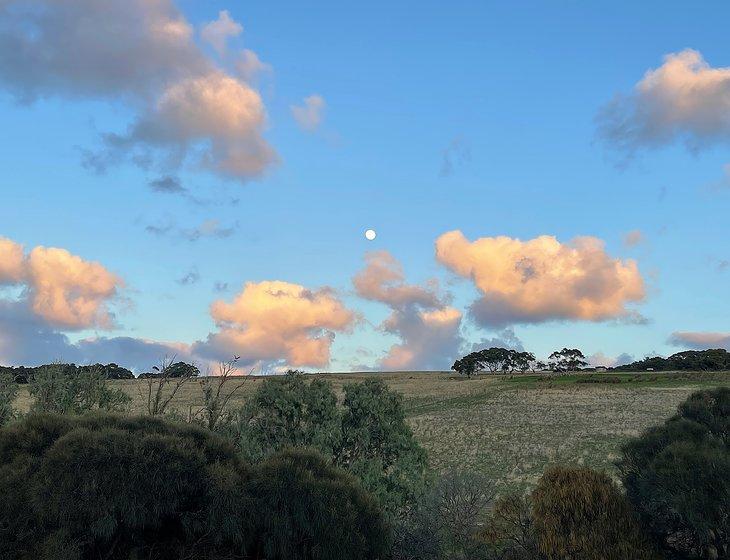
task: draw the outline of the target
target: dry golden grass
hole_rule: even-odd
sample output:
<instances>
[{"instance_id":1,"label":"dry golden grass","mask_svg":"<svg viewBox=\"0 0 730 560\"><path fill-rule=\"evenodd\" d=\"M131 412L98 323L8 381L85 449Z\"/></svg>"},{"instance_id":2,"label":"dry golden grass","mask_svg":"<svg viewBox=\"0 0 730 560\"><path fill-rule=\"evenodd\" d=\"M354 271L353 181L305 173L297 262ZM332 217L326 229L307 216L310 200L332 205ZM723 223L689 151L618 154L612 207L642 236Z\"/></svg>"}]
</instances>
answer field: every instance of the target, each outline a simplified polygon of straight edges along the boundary
<instances>
[{"instance_id":1,"label":"dry golden grass","mask_svg":"<svg viewBox=\"0 0 730 560\"><path fill-rule=\"evenodd\" d=\"M515 488L532 485L546 466L552 463L576 463L611 471L621 443L649 426L661 423L675 412L677 405L698 388L730 384L730 374L652 382L616 384L577 384L568 380L543 383L525 378L493 377L487 376L471 379L460 378L447 373L400 372L396 373L322 374L310 376L328 380L341 397L344 383L360 381L375 375L404 396L408 419L418 439L428 451L431 465L437 470L472 469L487 473L503 484ZM202 405L200 381L192 381L182 387L173 402L176 411L183 414ZM113 381L133 398L133 412L145 412L146 386L145 380ZM262 382L263 378L251 377L231 402L231 406L238 406ZM24 387L19 398L19 408L27 409L30 402Z\"/></svg>"}]
</instances>

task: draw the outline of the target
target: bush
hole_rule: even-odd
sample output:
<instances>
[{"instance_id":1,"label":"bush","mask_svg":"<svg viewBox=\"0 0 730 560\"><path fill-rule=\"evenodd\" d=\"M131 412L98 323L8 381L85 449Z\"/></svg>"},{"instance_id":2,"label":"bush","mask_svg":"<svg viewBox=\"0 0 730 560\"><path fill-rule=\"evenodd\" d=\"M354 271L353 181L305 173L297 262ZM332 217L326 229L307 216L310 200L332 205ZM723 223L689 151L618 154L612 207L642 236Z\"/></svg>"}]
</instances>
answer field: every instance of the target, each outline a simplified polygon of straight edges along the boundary
<instances>
[{"instance_id":1,"label":"bush","mask_svg":"<svg viewBox=\"0 0 730 560\"><path fill-rule=\"evenodd\" d=\"M120 389L113 389L108 386L107 378L102 370L92 368L80 370L72 375L68 375L62 364L53 364L41 368L37 371L30 385L30 394L35 400L30 409L35 412L66 414L79 414L95 410L115 412L123 411L129 404L132 399Z\"/></svg>"},{"instance_id":2,"label":"bush","mask_svg":"<svg viewBox=\"0 0 730 560\"><path fill-rule=\"evenodd\" d=\"M633 560L654 559L658 557L645 540L629 503L616 485L607 475L584 468L552 468L545 472L532 495L532 516L539 550L550 560L625 560L629 557Z\"/></svg>"},{"instance_id":3,"label":"bush","mask_svg":"<svg viewBox=\"0 0 730 560\"><path fill-rule=\"evenodd\" d=\"M18 388L14 380L10 374L4 373L0 373L0 427L12 420L16 417L17 413L13 405L18 393Z\"/></svg>"},{"instance_id":4,"label":"bush","mask_svg":"<svg viewBox=\"0 0 730 560\"><path fill-rule=\"evenodd\" d=\"M329 383L319 380L307 383L299 373L293 371L282 378L264 379L247 403L236 415L236 419L229 429L234 440L247 460L259 461L278 451L292 447L308 447L318 450L333 463L345 469L359 478L367 491L373 494L388 512L393 512L413 500L422 489L426 471L426 456L406 422L400 395L392 391L382 382L374 379L345 386L345 396L343 410L338 409L336 396Z\"/></svg>"},{"instance_id":5,"label":"bush","mask_svg":"<svg viewBox=\"0 0 730 560\"><path fill-rule=\"evenodd\" d=\"M278 560L338 560L343 558L368 560L383 558L389 548L389 532L377 504L352 476L335 467L319 454L309 450L285 450L270 457L256 469L251 484L257 541L255 548L256 557Z\"/></svg>"},{"instance_id":6,"label":"bush","mask_svg":"<svg viewBox=\"0 0 730 560\"><path fill-rule=\"evenodd\" d=\"M388 531L377 505L355 480L312 451L285 452L275 456L253 469L243 462L231 444L204 428L147 417L132 418L97 414L82 416L32 414L0 431L0 558L90 560L105 558L117 560L174 560L193 557L203 560L261 557L264 550L269 560L296 558L318 560L341 558L344 550L349 558L380 558L388 545Z\"/></svg>"},{"instance_id":7,"label":"bush","mask_svg":"<svg viewBox=\"0 0 730 560\"><path fill-rule=\"evenodd\" d=\"M205 430L191 426L173 424L150 418L127 418L105 415L79 417L48 415L30 415L22 421L0 430L0 515L0 558L54 558L61 549L68 559L115 558L175 559L193 555L202 558L215 558L217 552L243 550L252 537L245 516L247 511L242 491L249 474L248 468L238 459L232 446Z\"/></svg>"},{"instance_id":8,"label":"bush","mask_svg":"<svg viewBox=\"0 0 730 560\"><path fill-rule=\"evenodd\" d=\"M532 517L532 503L530 497L516 494L507 494L497 500L485 524L484 528L479 535L479 539L489 545L493 552L493 558L501 560L542 560L546 558L539 550Z\"/></svg>"},{"instance_id":9,"label":"bush","mask_svg":"<svg viewBox=\"0 0 730 560\"><path fill-rule=\"evenodd\" d=\"M662 426L649 429L640 436L624 445L619 467L628 496L637 511L646 530L656 542L671 558L688 559L730 559L730 418L730 388L696 392L678 408L678 413Z\"/></svg>"}]
</instances>

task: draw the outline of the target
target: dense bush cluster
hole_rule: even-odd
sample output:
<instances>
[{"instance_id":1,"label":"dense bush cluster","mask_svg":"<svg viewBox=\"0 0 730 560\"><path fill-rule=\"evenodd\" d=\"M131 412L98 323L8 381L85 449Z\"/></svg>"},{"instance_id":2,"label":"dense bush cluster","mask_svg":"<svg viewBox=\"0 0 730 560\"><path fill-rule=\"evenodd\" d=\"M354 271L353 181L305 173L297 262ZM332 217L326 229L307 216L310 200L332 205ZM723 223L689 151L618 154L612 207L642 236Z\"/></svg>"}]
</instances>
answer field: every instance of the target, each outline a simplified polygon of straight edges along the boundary
<instances>
[{"instance_id":1,"label":"dense bush cluster","mask_svg":"<svg viewBox=\"0 0 730 560\"><path fill-rule=\"evenodd\" d=\"M649 429L638 438L628 442L623 448L623 457L619 464L627 494L641 518L648 533L670 558L685 559L730 559L730 388L721 388L711 391L702 391L693 395L679 407L679 412L662 426Z\"/></svg>"},{"instance_id":2,"label":"dense bush cluster","mask_svg":"<svg viewBox=\"0 0 730 560\"><path fill-rule=\"evenodd\" d=\"M24 384L33 381L36 375L45 371L50 368L54 368L64 375L69 377L73 377L82 374L92 372L99 372L107 379L115 380L118 379L134 379L134 374L129 370L113 363L107 364L98 364L78 366L72 363L68 364L55 363L32 367L18 366L20 367L0 366L0 375L7 374L18 383Z\"/></svg>"},{"instance_id":3,"label":"dense bush cluster","mask_svg":"<svg viewBox=\"0 0 730 560\"><path fill-rule=\"evenodd\" d=\"M387 550L389 532L377 505L356 480L311 452L292 451L280 453L253 467L242 460L229 443L205 429L148 417L32 415L0 431L0 558L35 559L162 559L201 558L337 559L346 550L348 559L382 558Z\"/></svg>"},{"instance_id":4,"label":"dense bush cluster","mask_svg":"<svg viewBox=\"0 0 730 560\"><path fill-rule=\"evenodd\" d=\"M416 440L405 419L401 396L387 387L382 381L374 379L346 385L343 406L338 406L337 398L330 384L321 380L306 381L300 373L292 372L284 376L263 381L244 407L233 416L231 422L221 428L236 444L245 458L255 462L287 447L305 447L316 449L332 462L358 477L368 491L372 493L386 510L393 512L405 506L422 489L427 468L426 453Z\"/></svg>"}]
</instances>

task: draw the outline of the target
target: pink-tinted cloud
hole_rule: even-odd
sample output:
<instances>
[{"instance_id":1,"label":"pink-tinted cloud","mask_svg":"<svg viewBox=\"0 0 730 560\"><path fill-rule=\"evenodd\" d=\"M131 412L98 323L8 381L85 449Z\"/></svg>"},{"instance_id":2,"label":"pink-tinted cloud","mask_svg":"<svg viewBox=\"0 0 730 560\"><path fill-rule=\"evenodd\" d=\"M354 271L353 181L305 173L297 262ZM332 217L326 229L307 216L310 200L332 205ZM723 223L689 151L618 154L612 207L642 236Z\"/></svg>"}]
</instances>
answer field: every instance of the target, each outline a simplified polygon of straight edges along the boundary
<instances>
[{"instance_id":1,"label":"pink-tinted cloud","mask_svg":"<svg viewBox=\"0 0 730 560\"><path fill-rule=\"evenodd\" d=\"M366 254L366 267L352 278L355 290L361 297L386 304L393 312L381 325L381 329L399 338L400 342L393 345L380 363L380 367L391 370L436 369L447 367L463 342L460 332L462 313L446 304L446 298L438 294L438 284L432 281L425 286L406 284L401 264L387 251L379 251Z\"/></svg>"},{"instance_id":2,"label":"pink-tinted cloud","mask_svg":"<svg viewBox=\"0 0 730 560\"><path fill-rule=\"evenodd\" d=\"M24 286L23 297L33 312L49 324L67 329L102 328L112 328L113 320L108 306L123 285L122 280L99 263L87 261L63 249L57 248L35 247L26 255L19 244L0 238L0 282Z\"/></svg>"},{"instance_id":3,"label":"pink-tinted cloud","mask_svg":"<svg viewBox=\"0 0 730 560\"><path fill-rule=\"evenodd\" d=\"M238 355L247 363L283 361L292 366L324 367L329 363L331 346L336 332L348 331L355 322L356 315L344 306L331 289L309 290L300 285L279 281L247 282L241 291L230 303L219 299L211 305L211 315L220 330L209 335L207 341L197 343L192 350L196 353L218 359Z\"/></svg>"},{"instance_id":4,"label":"pink-tinted cloud","mask_svg":"<svg viewBox=\"0 0 730 560\"><path fill-rule=\"evenodd\" d=\"M439 261L460 276L471 279L482 294L481 298L472 305L472 312L476 320L483 325L496 326L518 323L536 323L553 320L581 320L598 321L610 319L635 319L636 313L625 306L629 303L641 301L644 297L644 283L635 261L615 259L606 253L602 241L592 237L579 237L564 245L553 236L542 236L526 241L503 236L479 238L471 243L460 231L451 231L440 236L436 242L436 256Z\"/></svg>"},{"instance_id":5,"label":"pink-tinted cloud","mask_svg":"<svg viewBox=\"0 0 730 560\"><path fill-rule=\"evenodd\" d=\"M671 334L669 341L672 345L694 349L723 348L730 351L730 332L699 332L679 331Z\"/></svg>"},{"instance_id":6,"label":"pink-tinted cloud","mask_svg":"<svg viewBox=\"0 0 730 560\"><path fill-rule=\"evenodd\" d=\"M16 284L21 282L25 274L24 251L22 245L18 244L7 238L0 237L0 284Z\"/></svg>"},{"instance_id":7,"label":"pink-tinted cloud","mask_svg":"<svg viewBox=\"0 0 730 560\"><path fill-rule=\"evenodd\" d=\"M627 247L634 247L638 245L643 243L645 240L644 234L639 230L633 230L626 233L623 238L624 245Z\"/></svg>"},{"instance_id":8,"label":"pink-tinted cloud","mask_svg":"<svg viewBox=\"0 0 730 560\"><path fill-rule=\"evenodd\" d=\"M128 160L144 166L154 165L165 170L187 164L242 181L261 175L277 161L276 153L263 136L266 123L265 110L260 96L247 82L232 75L205 54L196 42L193 29L171 0L65 0L36 0L31 9L21 0L9 0L0 3L0 84L26 102L41 97L87 98L125 103L137 115L125 132L104 134L102 150L85 150L84 165L99 172L113 164ZM218 20L203 28L203 37L224 53L226 38L240 33L240 25L222 11Z\"/></svg>"},{"instance_id":9,"label":"pink-tinted cloud","mask_svg":"<svg viewBox=\"0 0 730 560\"><path fill-rule=\"evenodd\" d=\"M730 67L712 68L697 50L687 49L680 52L666 55L661 66L646 73L630 94L617 96L613 101L603 108L598 117L599 133L611 146L630 154L641 148L652 148L670 144L676 141L682 141L693 151L713 143L730 141Z\"/></svg>"}]
</instances>

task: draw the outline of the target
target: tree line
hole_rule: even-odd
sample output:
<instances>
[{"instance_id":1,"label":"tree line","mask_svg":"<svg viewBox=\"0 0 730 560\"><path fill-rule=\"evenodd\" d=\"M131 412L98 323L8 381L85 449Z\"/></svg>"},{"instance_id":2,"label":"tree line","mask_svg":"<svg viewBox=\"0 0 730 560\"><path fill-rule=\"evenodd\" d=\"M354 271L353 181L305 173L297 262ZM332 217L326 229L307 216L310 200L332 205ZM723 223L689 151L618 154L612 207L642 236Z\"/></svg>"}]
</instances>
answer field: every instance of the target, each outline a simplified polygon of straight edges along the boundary
<instances>
[{"instance_id":1,"label":"tree line","mask_svg":"<svg viewBox=\"0 0 730 560\"><path fill-rule=\"evenodd\" d=\"M491 373L506 373L518 371L523 372L531 371L533 372L549 370L558 372L575 371L589 364L581 351L577 349L563 348L552 353L549 357L549 361L545 362L536 359L534 353L499 347L493 347L472 352L461 358L456 360L451 369L463 375L469 377L481 371L487 371Z\"/></svg>"}]
</instances>

